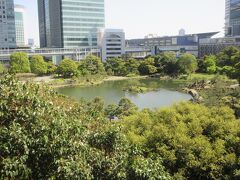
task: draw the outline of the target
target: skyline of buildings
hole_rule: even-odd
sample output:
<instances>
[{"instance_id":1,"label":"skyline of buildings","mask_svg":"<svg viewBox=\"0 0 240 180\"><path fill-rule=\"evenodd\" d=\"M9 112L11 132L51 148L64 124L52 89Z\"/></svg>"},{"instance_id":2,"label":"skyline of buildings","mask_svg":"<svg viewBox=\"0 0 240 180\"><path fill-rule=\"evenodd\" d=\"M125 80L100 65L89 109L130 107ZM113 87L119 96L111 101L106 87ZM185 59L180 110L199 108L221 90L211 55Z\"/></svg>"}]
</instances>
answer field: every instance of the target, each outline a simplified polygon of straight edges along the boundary
<instances>
[{"instance_id":1,"label":"skyline of buildings","mask_svg":"<svg viewBox=\"0 0 240 180\"><path fill-rule=\"evenodd\" d=\"M223 43L224 40L208 40L219 32L207 32L191 34L186 34L184 29L180 29L178 36L159 36L155 34L150 34L142 38L125 40L125 34L124 30L116 29L105 29L105 0L38 0L39 27L41 48L97 48L101 49L103 60L110 57L116 57L128 53L132 53L133 47L138 49L137 53L141 53L141 47L144 52L155 54L166 51L173 51L179 54L187 52L197 56L199 55L200 43L204 43L213 42ZM3 21L2 30L7 27L7 33L15 34L15 36L12 40L12 47L8 41L10 36L3 31L4 37L6 35L4 49L13 48L26 48L24 37L24 6L15 5L15 12L11 9L14 5L12 0L0 0L4 6L0 6L3 19L5 17L3 13L7 13L7 22ZM225 27L226 37L224 41L233 42L226 38L240 36L240 0L225 0L226 4ZM14 21L14 29L9 28L11 16ZM13 16L8 15L14 12ZM207 52L211 52L208 47ZM208 44L203 44L207 47ZM15 40L15 46L13 45ZM30 45L29 47L34 47Z\"/></svg>"},{"instance_id":2,"label":"skyline of buildings","mask_svg":"<svg viewBox=\"0 0 240 180\"><path fill-rule=\"evenodd\" d=\"M52 48L56 47L61 48L92 47L97 47L97 33L99 28L105 28L105 21L104 0L39 0L38 3L39 23L40 41L40 47L45 47Z\"/></svg>"}]
</instances>

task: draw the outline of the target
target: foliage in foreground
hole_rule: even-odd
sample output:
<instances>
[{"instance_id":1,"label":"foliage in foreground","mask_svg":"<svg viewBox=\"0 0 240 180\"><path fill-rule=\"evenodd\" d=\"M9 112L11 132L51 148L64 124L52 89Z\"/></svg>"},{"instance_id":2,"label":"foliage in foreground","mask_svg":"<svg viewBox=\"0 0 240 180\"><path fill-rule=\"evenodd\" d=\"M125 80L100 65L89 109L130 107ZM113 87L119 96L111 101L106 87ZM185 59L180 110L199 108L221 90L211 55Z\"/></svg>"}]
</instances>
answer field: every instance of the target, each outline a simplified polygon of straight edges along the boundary
<instances>
[{"instance_id":1,"label":"foliage in foreground","mask_svg":"<svg viewBox=\"0 0 240 180\"><path fill-rule=\"evenodd\" d=\"M216 107L208 108L204 106L190 103L184 103L165 109L152 111L148 110L138 111L135 105L126 99L122 99L117 106L108 106L105 110L103 101L98 98L91 102L75 102L57 94L48 88L29 83L22 84L10 76L6 76L0 83L0 179L129 179L133 180L162 179L240 179L240 121L236 119L232 110L226 107ZM118 116L122 122L110 122L106 116Z\"/></svg>"},{"instance_id":2,"label":"foliage in foreground","mask_svg":"<svg viewBox=\"0 0 240 180\"><path fill-rule=\"evenodd\" d=\"M125 118L123 122L124 130L130 142L144 149L144 152L150 156L156 155L162 157L164 165L174 178L175 179L236 179L240 178L239 174L240 166L240 121L236 119L232 110L225 107L216 107L208 108L202 105L195 105L187 103L182 103L171 108L160 110L153 112L146 110Z\"/></svg>"},{"instance_id":3,"label":"foliage in foreground","mask_svg":"<svg viewBox=\"0 0 240 180\"><path fill-rule=\"evenodd\" d=\"M28 83L24 84L18 82L13 78L8 76L0 81L0 178L3 179L151 179L169 179L169 176L162 164L161 158L157 157L145 157L143 151L129 144L118 125L112 124L107 121L104 114L104 107L102 102L98 100L88 103L77 103L67 99L46 88L36 85Z\"/></svg>"}]
</instances>

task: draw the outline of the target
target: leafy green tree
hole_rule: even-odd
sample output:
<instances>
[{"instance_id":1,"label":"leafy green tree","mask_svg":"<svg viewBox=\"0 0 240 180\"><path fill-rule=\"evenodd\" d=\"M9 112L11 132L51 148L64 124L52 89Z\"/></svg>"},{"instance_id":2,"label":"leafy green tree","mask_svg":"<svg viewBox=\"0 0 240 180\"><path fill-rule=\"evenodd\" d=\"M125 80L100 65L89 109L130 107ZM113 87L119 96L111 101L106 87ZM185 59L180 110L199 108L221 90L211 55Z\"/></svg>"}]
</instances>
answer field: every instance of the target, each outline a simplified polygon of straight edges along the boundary
<instances>
[{"instance_id":1,"label":"leafy green tree","mask_svg":"<svg viewBox=\"0 0 240 180\"><path fill-rule=\"evenodd\" d=\"M48 61L50 62L47 62L47 74L52 74L56 73L57 69L57 66L55 64L54 65L52 61Z\"/></svg>"},{"instance_id":2,"label":"leafy green tree","mask_svg":"<svg viewBox=\"0 0 240 180\"><path fill-rule=\"evenodd\" d=\"M42 75L46 74L48 69L47 64L44 60L42 56L38 55L36 55L32 57L30 62L31 72L38 75Z\"/></svg>"},{"instance_id":3,"label":"leafy green tree","mask_svg":"<svg viewBox=\"0 0 240 180\"><path fill-rule=\"evenodd\" d=\"M122 60L124 59L118 58L109 58L105 63L105 69L108 73L109 72L111 71L115 76L126 76L128 74L128 70L126 66L126 61Z\"/></svg>"},{"instance_id":4,"label":"leafy green tree","mask_svg":"<svg viewBox=\"0 0 240 180\"><path fill-rule=\"evenodd\" d=\"M182 55L181 55L178 61L178 65L181 73L188 74L194 73L197 69L197 60L195 56L191 54L186 53Z\"/></svg>"},{"instance_id":5,"label":"leafy green tree","mask_svg":"<svg viewBox=\"0 0 240 180\"><path fill-rule=\"evenodd\" d=\"M141 63L138 69L141 75L149 75L153 74L157 72L157 68L154 66L155 64L154 58L150 57L147 58L143 61Z\"/></svg>"},{"instance_id":6,"label":"leafy green tree","mask_svg":"<svg viewBox=\"0 0 240 180\"><path fill-rule=\"evenodd\" d=\"M133 74L138 75L139 73L138 69L140 65L140 64L139 60L134 59L132 58L128 58L130 59L126 60L125 67L126 65L127 73L129 74Z\"/></svg>"},{"instance_id":7,"label":"leafy green tree","mask_svg":"<svg viewBox=\"0 0 240 180\"><path fill-rule=\"evenodd\" d=\"M21 52L17 52L12 54L11 53L10 60L10 72L17 73L27 73L31 72L30 67L29 58L28 60L28 55L25 53Z\"/></svg>"},{"instance_id":8,"label":"leafy green tree","mask_svg":"<svg viewBox=\"0 0 240 180\"><path fill-rule=\"evenodd\" d=\"M100 74L104 74L105 72L104 66L100 58L96 57L97 56L89 55L91 56L87 56L84 60L81 61L78 69L82 72L84 72L81 74L86 74L86 72L87 72L92 75Z\"/></svg>"},{"instance_id":9,"label":"leafy green tree","mask_svg":"<svg viewBox=\"0 0 240 180\"><path fill-rule=\"evenodd\" d=\"M145 155L145 157L156 155L160 156L163 160L163 164L175 179L235 179L240 176L238 174L240 168L239 159L240 148L239 147L240 140L239 136L240 130L240 121L236 119L232 110L226 107L211 107L211 108L200 105L189 103L181 103L170 108L154 111L143 111L124 118L122 124L128 139L135 145L142 148Z\"/></svg>"},{"instance_id":10,"label":"leafy green tree","mask_svg":"<svg viewBox=\"0 0 240 180\"><path fill-rule=\"evenodd\" d=\"M27 83L20 83L10 76L5 76L0 82L0 146L1 150L0 157L0 178L3 179L102 179L145 179L154 178L166 180L170 178L162 163L161 158L153 157L145 158L142 152L136 148L132 147L123 134L119 125L110 123L102 116L103 110L103 106L102 101L98 98L89 104L84 102L75 102L58 94L47 87L39 86L35 84Z\"/></svg>"},{"instance_id":11,"label":"leafy green tree","mask_svg":"<svg viewBox=\"0 0 240 180\"><path fill-rule=\"evenodd\" d=\"M233 66L236 62L236 61L240 55L239 49L237 47L229 46L231 47L227 47L217 55L218 59L217 64L219 67L228 66Z\"/></svg>"},{"instance_id":12,"label":"leafy green tree","mask_svg":"<svg viewBox=\"0 0 240 180\"><path fill-rule=\"evenodd\" d=\"M159 73L163 73L167 75L177 74L178 73L177 58L175 53L173 52L165 52L161 54L155 58L155 64L158 68Z\"/></svg>"},{"instance_id":13,"label":"leafy green tree","mask_svg":"<svg viewBox=\"0 0 240 180\"><path fill-rule=\"evenodd\" d=\"M204 73L205 72L209 74L213 74L216 73L217 69L217 68L216 64L217 60L216 56L210 55L212 56L208 56L204 57L203 65L204 69Z\"/></svg>"},{"instance_id":14,"label":"leafy green tree","mask_svg":"<svg viewBox=\"0 0 240 180\"><path fill-rule=\"evenodd\" d=\"M66 78L69 77L75 76L74 75L74 73L75 75L78 69L76 62L70 59L65 59L61 61L57 69L57 73L61 75Z\"/></svg>"}]
</instances>

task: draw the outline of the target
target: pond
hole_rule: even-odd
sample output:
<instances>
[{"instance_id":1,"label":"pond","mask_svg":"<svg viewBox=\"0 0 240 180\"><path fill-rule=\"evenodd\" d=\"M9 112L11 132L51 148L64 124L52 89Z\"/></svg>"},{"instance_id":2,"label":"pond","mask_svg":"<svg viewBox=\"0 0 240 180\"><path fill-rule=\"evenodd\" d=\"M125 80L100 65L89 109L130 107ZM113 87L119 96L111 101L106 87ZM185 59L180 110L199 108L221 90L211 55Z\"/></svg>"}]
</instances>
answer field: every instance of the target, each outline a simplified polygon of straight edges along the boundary
<instances>
[{"instance_id":1,"label":"pond","mask_svg":"<svg viewBox=\"0 0 240 180\"><path fill-rule=\"evenodd\" d=\"M70 97L76 100L84 99L85 100L92 100L97 97L103 98L106 104L117 104L121 98L125 97L129 99L139 107L140 109L147 108L153 109L154 108L171 106L175 103L183 101L189 101L192 97L187 94L176 90L180 89L183 85L181 83L172 81L162 81L158 79L132 79L130 80L107 81L99 85L94 86L82 87L69 87L59 88L56 90L60 93ZM145 93L130 93L123 90L131 86L138 86L150 88L155 89Z\"/></svg>"}]
</instances>

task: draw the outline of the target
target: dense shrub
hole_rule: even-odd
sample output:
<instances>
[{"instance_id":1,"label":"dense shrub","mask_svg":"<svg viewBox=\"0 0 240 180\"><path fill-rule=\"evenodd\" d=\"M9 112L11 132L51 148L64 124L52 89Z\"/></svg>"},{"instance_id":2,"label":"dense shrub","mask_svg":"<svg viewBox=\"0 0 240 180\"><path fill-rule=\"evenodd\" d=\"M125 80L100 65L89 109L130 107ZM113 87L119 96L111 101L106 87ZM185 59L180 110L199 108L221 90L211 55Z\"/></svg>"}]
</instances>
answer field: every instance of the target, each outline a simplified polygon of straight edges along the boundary
<instances>
[{"instance_id":1,"label":"dense shrub","mask_svg":"<svg viewBox=\"0 0 240 180\"><path fill-rule=\"evenodd\" d=\"M156 155L162 157L164 164L167 169L175 179L238 179L240 166L239 160L240 150L240 121L236 119L232 110L225 107L216 107L208 108L201 105L196 105L189 103L183 103L170 108L151 112L146 110L125 118L123 122L124 128L128 138L132 143L141 147L149 156Z\"/></svg>"},{"instance_id":2,"label":"dense shrub","mask_svg":"<svg viewBox=\"0 0 240 180\"><path fill-rule=\"evenodd\" d=\"M149 179L149 177L159 177L156 179L169 179L169 176L164 167L160 158L156 161L152 158L144 158L142 151L137 151L128 142L118 125L109 123L104 115L104 111L103 104L99 98L90 103L81 102L77 103L57 94L46 87L43 87L29 83L22 84L11 77L7 76L0 81L0 178L3 179L137 179Z\"/></svg>"},{"instance_id":3,"label":"dense shrub","mask_svg":"<svg viewBox=\"0 0 240 180\"><path fill-rule=\"evenodd\" d=\"M15 73L29 73L30 71L30 65L28 57L29 56L25 53L21 52L18 52L11 54L10 59L10 72Z\"/></svg>"}]
</instances>

